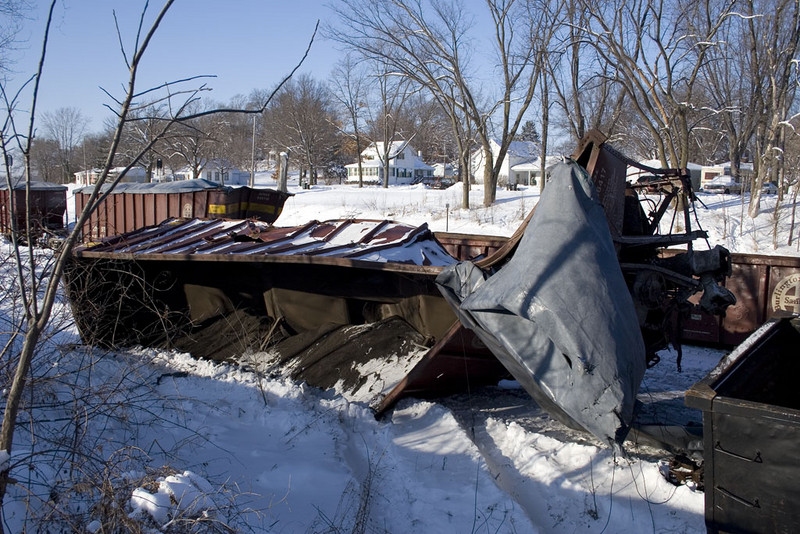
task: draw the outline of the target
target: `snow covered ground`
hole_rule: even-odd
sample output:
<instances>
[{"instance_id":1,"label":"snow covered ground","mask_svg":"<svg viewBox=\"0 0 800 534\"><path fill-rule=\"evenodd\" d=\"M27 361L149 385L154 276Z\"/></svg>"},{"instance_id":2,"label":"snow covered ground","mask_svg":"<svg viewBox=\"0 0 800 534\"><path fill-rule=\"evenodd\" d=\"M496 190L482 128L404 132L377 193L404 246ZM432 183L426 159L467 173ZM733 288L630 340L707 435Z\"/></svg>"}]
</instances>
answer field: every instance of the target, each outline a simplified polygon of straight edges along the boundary
<instances>
[{"instance_id":1,"label":"snow covered ground","mask_svg":"<svg viewBox=\"0 0 800 534\"><path fill-rule=\"evenodd\" d=\"M514 382L437 401L404 400L383 419L377 421L369 407L332 391L322 391L261 373L254 357L238 366L196 360L188 355L148 349L111 352L81 346L64 301L59 302L55 333L42 348L33 372L29 408L22 414L11 459L16 484L10 487L2 517L6 532L36 531L35 517L50 509L50 521L60 521L65 532L112 532L110 526L136 525L146 532L228 532L223 524L238 532L482 533L583 532L591 533L704 532L704 494L691 485L673 486L661 474L671 454L630 440L622 456L548 418ZM320 185L304 190L294 186L278 225L347 217L390 219L419 224L426 222L436 231L510 235L538 200L536 188L499 192L496 205L481 208L482 189L474 187L470 210L460 210L461 186L439 191L413 186L386 189ZM765 198L762 216L739 224L739 197L703 195L697 216L715 244L727 245L734 251L798 255L795 246L772 250L770 197ZM675 372L675 353L663 352L661 364L647 371L640 395L642 402L699 422L700 414L681 411L684 391L708 372L725 352L689 346L684 352L682 373ZM17 304L4 293L0 306L1 333L18 318ZM0 286L10 289L13 272L5 243L0 250ZM275 186L264 174L261 185Z\"/></svg>"}]
</instances>

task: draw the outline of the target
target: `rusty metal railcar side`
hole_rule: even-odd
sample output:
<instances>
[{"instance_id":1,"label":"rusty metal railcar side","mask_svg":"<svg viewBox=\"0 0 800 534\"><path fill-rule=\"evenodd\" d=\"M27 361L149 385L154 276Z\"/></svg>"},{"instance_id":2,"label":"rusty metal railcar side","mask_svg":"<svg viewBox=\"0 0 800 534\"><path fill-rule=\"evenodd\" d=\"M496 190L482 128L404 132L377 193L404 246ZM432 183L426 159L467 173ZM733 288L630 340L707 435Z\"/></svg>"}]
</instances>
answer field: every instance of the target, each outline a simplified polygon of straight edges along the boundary
<instances>
[{"instance_id":1,"label":"rusty metal railcar side","mask_svg":"<svg viewBox=\"0 0 800 534\"><path fill-rule=\"evenodd\" d=\"M223 186L202 179L162 184L119 184L98 206L83 226L82 239L87 242L134 231L143 227L156 225L170 218L253 218L271 223L278 218L286 200L291 194L268 189L254 189L247 187L235 188ZM93 186L75 190L75 213L81 213L92 194Z\"/></svg>"},{"instance_id":2,"label":"rusty metal railcar side","mask_svg":"<svg viewBox=\"0 0 800 534\"><path fill-rule=\"evenodd\" d=\"M682 336L685 341L701 342L730 347L737 345L743 341L765 322L785 312L800 313L800 258L794 257L731 253L732 274L725 282L725 286L736 296L737 302L728 308L727 313L722 317L717 317L694 310L683 321L683 331Z\"/></svg>"},{"instance_id":3,"label":"rusty metal railcar side","mask_svg":"<svg viewBox=\"0 0 800 534\"><path fill-rule=\"evenodd\" d=\"M44 182L31 182L30 192L31 196L30 208L31 214L32 230L37 236L43 231L61 231L64 227L64 216L66 209L66 186ZM0 233L6 235L10 234L14 224L19 232L25 232L26 226L26 188L23 180L13 185L11 192L5 182L0 183ZM14 205L12 213L11 207L12 196Z\"/></svg>"},{"instance_id":4,"label":"rusty metal railcar side","mask_svg":"<svg viewBox=\"0 0 800 534\"><path fill-rule=\"evenodd\" d=\"M169 218L208 216L209 190L171 193L133 193L123 186L119 186L119 191L102 201L83 226L83 241L91 241L136 230L143 227L158 224ZM88 202L91 192L90 188L75 191L75 213L80 213Z\"/></svg>"}]
</instances>

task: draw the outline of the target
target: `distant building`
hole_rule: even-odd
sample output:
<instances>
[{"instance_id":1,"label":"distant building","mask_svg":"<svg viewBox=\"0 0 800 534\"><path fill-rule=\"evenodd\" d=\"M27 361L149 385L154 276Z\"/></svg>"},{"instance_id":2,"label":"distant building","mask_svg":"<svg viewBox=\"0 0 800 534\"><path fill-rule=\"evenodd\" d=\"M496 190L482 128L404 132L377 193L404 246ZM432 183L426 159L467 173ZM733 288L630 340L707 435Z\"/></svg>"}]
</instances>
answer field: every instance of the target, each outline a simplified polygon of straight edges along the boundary
<instances>
[{"instance_id":1,"label":"distant building","mask_svg":"<svg viewBox=\"0 0 800 534\"><path fill-rule=\"evenodd\" d=\"M513 167L533 160L539 156L539 148L536 143L527 141L512 141L504 159L498 175L498 184L503 183L509 183L509 177L512 181L517 178L512 171ZM479 148L472 153L471 158L471 174L477 183L482 183L484 178L485 158L483 148ZM491 139L490 144L493 157L495 162L499 154L500 145L495 139Z\"/></svg>"},{"instance_id":2,"label":"distant building","mask_svg":"<svg viewBox=\"0 0 800 534\"><path fill-rule=\"evenodd\" d=\"M75 178L77 185L94 185L103 171L100 169L90 169L74 173ZM120 182L127 183L143 183L147 182L147 173L145 169L141 167L133 167L126 172ZM120 173L124 171L125 167L117 167L110 170L107 182L113 181Z\"/></svg>"},{"instance_id":3,"label":"distant building","mask_svg":"<svg viewBox=\"0 0 800 534\"><path fill-rule=\"evenodd\" d=\"M424 163L421 157L406 141L393 141L390 146L389 155L389 185L402 185L418 183L433 176L434 167ZM384 142L371 143L360 155L364 183L383 183L384 166L382 159L384 152ZM358 163L353 163L345 166L347 173L347 183L358 183L359 179L358 172Z\"/></svg>"},{"instance_id":4,"label":"distant building","mask_svg":"<svg viewBox=\"0 0 800 534\"><path fill-rule=\"evenodd\" d=\"M696 191L700 190L702 175L702 171L703 167L701 165L689 162L687 165L693 190ZM627 181L632 183L638 181L641 177L653 175L649 172L641 169L637 167L629 166L627 170ZM638 162L644 166L658 169L662 168L661 160L655 159L649 159L640 161Z\"/></svg>"},{"instance_id":5,"label":"distant building","mask_svg":"<svg viewBox=\"0 0 800 534\"><path fill-rule=\"evenodd\" d=\"M455 168L452 164L436 163L433 166L433 176L436 177L442 178L444 177L451 178L455 177Z\"/></svg>"},{"instance_id":6,"label":"distant building","mask_svg":"<svg viewBox=\"0 0 800 534\"><path fill-rule=\"evenodd\" d=\"M715 177L723 175L733 175L731 161L714 165L702 166L700 182L700 185L703 186ZM752 175L754 171L753 163L749 162L742 162L740 165L740 181L749 179Z\"/></svg>"},{"instance_id":7,"label":"distant building","mask_svg":"<svg viewBox=\"0 0 800 534\"><path fill-rule=\"evenodd\" d=\"M535 159L514 165L511 169L512 173L508 183L511 185L540 185L541 165L541 157L536 157ZM564 160L563 156L546 156L545 161L546 166L545 169L546 177L549 177L551 171L554 166Z\"/></svg>"},{"instance_id":8,"label":"distant building","mask_svg":"<svg viewBox=\"0 0 800 534\"><path fill-rule=\"evenodd\" d=\"M213 182L219 183L223 185L248 185L250 178L250 172L242 171L232 166L227 160L221 159L212 159L204 163L201 171L196 176L192 169L185 167L174 172L174 176L176 180L204 179Z\"/></svg>"}]
</instances>

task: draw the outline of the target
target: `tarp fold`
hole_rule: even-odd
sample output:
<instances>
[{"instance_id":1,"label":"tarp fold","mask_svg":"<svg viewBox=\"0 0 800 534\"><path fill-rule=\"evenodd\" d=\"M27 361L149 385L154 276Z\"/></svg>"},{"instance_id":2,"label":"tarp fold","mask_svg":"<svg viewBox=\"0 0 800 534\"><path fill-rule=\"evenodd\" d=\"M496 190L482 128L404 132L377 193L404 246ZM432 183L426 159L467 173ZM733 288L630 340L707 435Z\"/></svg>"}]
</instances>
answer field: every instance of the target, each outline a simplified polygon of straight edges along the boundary
<instances>
[{"instance_id":1,"label":"tarp fold","mask_svg":"<svg viewBox=\"0 0 800 534\"><path fill-rule=\"evenodd\" d=\"M444 269L437 279L441 292L456 311L463 324L474 331L515 378L550 415L571 426L587 430L607 444L622 443L632 420L636 394L646 368L645 349L632 298L620 268L604 211L591 180L584 169L575 162L567 162L555 168L516 251L510 260L492 275L486 274L468 261Z\"/></svg>"}]
</instances>

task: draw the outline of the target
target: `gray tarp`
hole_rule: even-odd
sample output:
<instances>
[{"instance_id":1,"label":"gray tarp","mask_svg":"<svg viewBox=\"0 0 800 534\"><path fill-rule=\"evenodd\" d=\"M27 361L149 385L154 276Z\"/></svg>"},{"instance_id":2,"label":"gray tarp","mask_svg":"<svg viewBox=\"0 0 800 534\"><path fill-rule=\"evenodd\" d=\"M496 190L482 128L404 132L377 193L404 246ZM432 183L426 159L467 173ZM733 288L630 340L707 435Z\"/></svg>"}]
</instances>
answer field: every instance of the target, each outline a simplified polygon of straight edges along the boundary
<instances>
[{"instance_id":1,"label":"gray tarp","mask_svg":"<svg viewBox=\"0 0 800 534\"><path fill-rule=\"evenodd\" d=\"M644 346L633 302L620 268L604 212L590 178L578 163L570 162L556 166L513 257L493 275L488 276L468 261L447 268L436 278L442 293L454 308L465 326L474 330L515 378L550 415L569 425L585 429L608 444L623 441L633 416L635 397L646 368Z\"/></svg>"}]
</instances>

